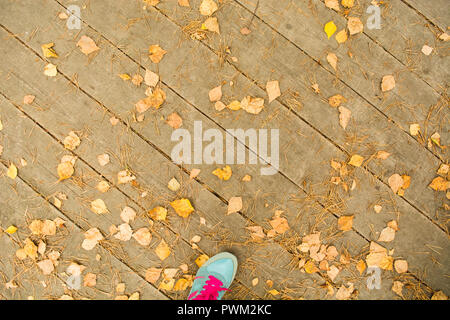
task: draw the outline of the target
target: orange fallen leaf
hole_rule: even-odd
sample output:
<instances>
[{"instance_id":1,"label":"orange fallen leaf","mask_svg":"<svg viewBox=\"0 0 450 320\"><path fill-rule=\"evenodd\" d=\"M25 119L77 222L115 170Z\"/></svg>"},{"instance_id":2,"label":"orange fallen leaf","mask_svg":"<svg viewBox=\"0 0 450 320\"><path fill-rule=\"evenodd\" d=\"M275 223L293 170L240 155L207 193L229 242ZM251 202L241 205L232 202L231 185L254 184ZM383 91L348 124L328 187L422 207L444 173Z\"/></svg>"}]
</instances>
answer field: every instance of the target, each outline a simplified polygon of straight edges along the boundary
<instances>
[{"instance_id":1,"label":"orange fallen leaf","mask_svg":"<svg viewBox=\"0 0 450 320\"><path fill-rule=\"evenodd\" d=\"M179 216L186 218L194 211L194 209L189 200L184 198L183 199L175 200L170 203L173 208Z\"/></svg>"},{"instance_id":2,"label":"orange fallen leaf","mask_svg":"<svg viewBox=\"0 0 450 320\"><path fill-rule=\"evenodd\" d=\"M183 120L182 119L175 111L174 113L172 113L167 117L166 121L169 126L175 129L181 128Z\"/></svg>"},{"instance_id":3,"label":"orange fallen leaf","mask_svg":"<svg viewBox=\"0 0 450 320\"><path fill-rule=\"evenodd\" d=\"M354 217L353 215L351 216L343 216L339 217L338 222L338 226L339 230L346 231L348 231L352 229L353 221Z\"/></svg>"},{"instance_id":4,"label":"orange fallen leaf","mask_svg":"<svg viewBox=\"0 0 450 320\"><path fill-rule=\"evenodd\" d=\"M227 214L235 213L240 211L242 208L242 198L240 197L231 197L229 200L227 211Z\"/></svg>"},{"instance_id":5,"label":"orange fallen leaf","mask_svg":"<svg viewBox=\"0 0 450 320\"><path fill-rule=\"evenodd\" d=\"M395 88L395 80L394 76L390 75L387 75L383 77L381 87L383 92L386 92L391 90Z\"/></svg>"},{"instance_id":6,"label":"orange fallen leaf","mask_svg":"<svg viewBox=\"0 0 450 320\"><path fill-rule=\"evenodd\" d=\"M159 45L151 45L149 48L149 57L153 63L159 63L167 52L168 51L163 50Z\"/></svg>"},{"instance_id":7,"label":"orange fallen leaf","mask_svg":"<svg viewBox=\"0 0 450 320\"><path fill-rule=\"evenodd\" d=\"M269 99L269 103L270 103L274 100L280 96L281 96L281 92L279 86L279 82L275 80L273 81L268 81L266 85L266 89Z\"/></svg>"},{"instance_id":8,"label":"orange fallen leaf","mask_svg":"<svg viewBox=\"0 0 450 320\"><path fill-rule=\"evenodd\" d=\"M226 165L223 169L219 168L218 168L212 172L215 175L220 179L225 181L229 180L232 174L232 171L230 166Z\"/></svg>"},{"instance_id":9,"label":"orange fallen leaf","mask_svg":"<svg viewBox=\"0 0 450 320\"><path fill-rule=\"evenodd\" d=\"M81 51L86 55L87 55L100 49L96 44L93 39L85 35L83 35L77 43L76 46L80 47Z\"/></svg>"},{"instance_id":10,"label":"orange fallen leaf","mask_svg":"<svg viewBox=\"0 0 450 320\"><path fill-rule=\"evenodd\" d=\"M156 246L155 252L160 259L161 260L163 261L164 260L169 256L171 252L170 248L164 240L163 238L157 247Z\"/></svg>"}]
</instances>

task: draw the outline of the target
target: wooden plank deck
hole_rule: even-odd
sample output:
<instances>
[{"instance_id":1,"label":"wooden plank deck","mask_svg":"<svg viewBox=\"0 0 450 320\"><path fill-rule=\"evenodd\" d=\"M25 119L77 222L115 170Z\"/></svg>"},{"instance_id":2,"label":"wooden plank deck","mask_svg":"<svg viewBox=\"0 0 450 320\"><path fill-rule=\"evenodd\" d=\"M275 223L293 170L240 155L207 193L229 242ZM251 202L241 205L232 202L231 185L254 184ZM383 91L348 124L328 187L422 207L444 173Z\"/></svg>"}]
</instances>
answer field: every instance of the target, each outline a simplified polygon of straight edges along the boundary
<instances>
[{"instance_id":1,"label":"wooden plank deck","mask_svg":"<svg viewBox=\"0 0 450 320\"><path fill-rule=\"evenodd\" d=\"M419 0L384 1L381 7L382 27L354 35L341 45L322 30L328 21L334 21L339 31L345 28L348 17L360 17L365 25L369 0L359 0L347 13L330 10L323 1L217 0L220 35L200 28L206 17L199 14L200 0L189 0L190 7L181 7L176 0L165 0L153 7L141 0L91 1L77 2L81 9L81 29L68 30L65 19L58 17L73 1L51 0L0 0L0 151L1 172L0 181L0 299L48 299L69 298L109 299L129 297L138 291L140 299L185 299L190 289L164 286L195 275L197 257L227 250L237 255L241 267L227 299L337 299L349 282L355 289L346 299L428 299L440 292L450 294L450 244L448 236L449 193L429 188L439 169L448 168L449 108L448 92L449 70L448 42L438 39L450 23L449 14ZM225 137L228 129L280 129L279 172L265 176L259 172L268 162L248 140L232 133L233 142L255 156L260 164L230 164L232 175L230 181L219 180L211 171L226 164L189 163L181 165L171 161L173 128L165 122L174 111L183 119L182 128L194 134L195 121ZM134 104L145 96L146 85L137 86L120 78L118 74L145 75L146 68L157 73L166 98L161 108L138 114ZM222 84L224 104L249 96L265 98L265 108L257 115L240 111L216 110L208 95L210 89ZM118 241L110 227L124 223L119 214L128 205L138 213L130 225L133 231L146 227L152 236L149 246L142 246L136 240ZM381 274L381 289L367 289L368 270L358 271L376 242L389 252ZM73 261L86 267L82 275L97 274L97 285L76 290L67 287L67 268ZM54 236L32 235L28 226L33 219L54 219L59 217L67 222ZM301 250L302 237L319 232L323 251L334 245L339 256L324 258ZM35 259L20 260L15 253L29 239L46 242L47 250ZM339 110L328 105L328 98L336 94L346 97L343 106L351 111L351 119L345 131L339 124ZM64 155L77 157L72 178L58 182L57 167ZM38 265L52 249L62 254L53 273L44 276ZM97 227L105 238L91 251L81 248L86 230ZM187 218L180 217L170 206L171 200L188 198L196 210ZM402 195L394 194L389 178L395 174L410 176L411 182ZM92 38L100 49L86 57L76 45L82 34ZM282 95L269 103L265 88L268 80L279 80ZM394 219L398 225L394 240L378 241L381 231ZM159 64L148 58L148 46L158 44L167 52ZM177 272L174 277L161 275L155 283L145 276L149 267ZM72 151L64 147L64 140L71 130L81 137L81 145ZM165 221L152 220L147 212L156 206L166 207L169 215ZM397 84L392 91L381 92L380 83L384 75L394 75ZM272 236L276 214L286 219L290 229ZM227 214L227 206L231 197L242 197L243 205L239 212ZM103 199L109 213L98 215L90 210L92 200ZM137 178L132 183L118 184L117 173L126 169ZM172 251L167 259L160 259L155 250L164 240ZM44 57L41 45L52 42L59 58ZM355 216L350 230L344 231L337 226L340 217ZM44 76L44 66L51 62L58 67L56 77ZM255 241L247 227L261 227L266 236ZM354 154L365 158L361 167L347 164ZM182 186L176 193L166 187L174 176ZM330 51L339 58L336 71L326 60ZM15 180L5 174L12 163L19 169ZM103 194L95 186L104 180L112 187ZM111 157L108 165L100 165L97 156L106 153ZM407 260L408 272L398 272L398 260ZM420 51L425 43L434 49L428 57ZM410 133L411 124L420 124L420 135ZM36 96L30 105L23 103L24 95ZM11 224L19 228L13 235L5 231ZM118 283L126 283L125 293L115 290ZM63 192L62 205L55 205L55 197ZM389 153L387 160L376 157L381 150ZM391 289L403 284L401 296ZM247 36L240 32L244 26L252 30ZM439 173L448 186L449 174ZM382 206L381 212L374 212L374 205ZM196 169L201 169L197 177L190 177ZM202 237L198 244L192 241L194 236ZM241 181L248 174L252 181Z\"/></svg>"}]
</instances>

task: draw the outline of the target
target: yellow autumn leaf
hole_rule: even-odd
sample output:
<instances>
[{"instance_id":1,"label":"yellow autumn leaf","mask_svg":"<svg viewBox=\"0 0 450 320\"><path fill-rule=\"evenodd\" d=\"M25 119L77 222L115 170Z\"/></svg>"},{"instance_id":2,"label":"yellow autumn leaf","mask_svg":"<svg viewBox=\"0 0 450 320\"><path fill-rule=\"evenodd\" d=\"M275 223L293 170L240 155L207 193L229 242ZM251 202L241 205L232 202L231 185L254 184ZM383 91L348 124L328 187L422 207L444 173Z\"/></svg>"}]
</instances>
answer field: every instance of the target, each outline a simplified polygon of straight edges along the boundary
<instances>
[{"instance_id":1,"label":"yellow autumn leaf","mask_svg":"<svg viewBox=\"0 0 450 320\"><path fill-rule=\"evenodd\" d=\"M336 32L337 28L333 21L329 21L331 22L326 23L324 27L324 31L325 31L328 37L328 39Z\"/></svg>"},{"instance_id":2,"label":"yellow autumn leaf","mask_svg":"<svg viewBox=\"0 0 450 320\"><path fill-rule=\"evenodd\" d=\"M353 155L348 163L349 164L356 167L360 167L362 164L364 160L365 159L361 156L356 154L357 155Z\"/></svg>"},{"instance_id":3,"label":"yellow autumn leaf","mask_svg":"<svg viewBox=\"0 0 450 320\"><path fill-rule=\"evenodd\" d=\"M11 164L8 169L7 172L7 176L12 179L14 180L17 176L18 171L16 166L13 164Z\"/></svg>"},{"instance_id":4,"label":"yellow autumn leaf","mask_svg":"<svg viewBox=\"0 0 450 320\"><path fill-rule=\"evenodd\" d=\"M338 222L338 226L339 230L346 231L348 231L352 229L353 221L354 217L353 215L351 216L343 216L339 217Z\"/></svg>"},{"instance_id":5,"label":"yellow autumn leaf","mask_svg":"<svg viewBox=\"0 0 450 320\"><path fill-rule=\"evenodd\" d=\"M450 186L450 182L445 179L441 177L436 177L431 183L429 186L431 188L436 191L446 191Z\"/></svg>"},{"instance_id":6,"label":"yellow autumn leaf","mask_svg":"<svg viewBox=\"0 0 450 320\"><path fill-rule=\"evenodd\" d=\"M235 100L233 101L226 107L230 109L231 110L236 111L240 109L241 109L241 105L240 101Z\"/></svg>"},{"instance_id":7,"label":"yellow autumn leaf","mask_svg":"<svg viewBox=\"0 0 450 320\"><path fill-rule=\"evenodd\" d=\"M354 0L342 0L342 2L341 2L344 7L348 8L352 8L354 5Z\"/></svg>"},{"instance_id":8,"label":"yellow autumn leaf","mask_svg":"<svg viewBox=\"0 0 450 320\"><path fill-rule=\"evenodd\" d=\"M313 261L311 260L309 260L309 261L305 263L304 268L305 271L310 274L318 272L319 270L315 265Z\"/></svg>"},{"instance_id":9,"label":"yellow autumn leaf","mask_svg":"<svg viewBox=\"0 0 450 320\"><path fill-rule=\"evenodd\" d=\"M99 214L103 214L108 213L108 210L103 200L101 199L97 199L91 202L91 209L94 213Z\"/></svg>"},{"instance_id":10,"label":"yellow autumn leaf","mask_svg":"<svg viewBox=\"0 0 450 320\"><path fill-rule=\"evenodd\" d=\"M274 296L275 296L279 295L279 291L275 289L272 289L267 292L269 293Z\"/></svg>"},{"instance_id":11,"label":"yellow autumn leaf","mask_svg":"<svg viewBox=\"0 0 450 320\"><path fill-rule=\"evenodd\" d=\"M151 45L149 48L149 57L153 63L159 63L167 52L158 45Z\"/></svg>"},{"instance_id":12,"label":"yellow autumn leaf","mask_svg":"<svg viewBox=\"0 0 450 320\"><path fill-rule=\"evenodd\" d=\"M12 225L8 227L5 231L7 233L12 235L13 234L18 230L18 228Z\"/></svg>"},{"instance_id":13,"label":"yellow autumn leaf","mask_svg":"<svg viewBox=\"0 0 450 320\"><path fill-rule=\"evenodd\" d=\"M59 181L61 181L69 178L73 175L74 171L74 170L73 166L71 162L62 162L64 163L60 163L57 168L57 172L59 177Z\"/></svg>"},{"instance_id":14,"label":"yellow autumn leaf","mask_svg":"<svg viewBox=\"0 0 450 320\"><path fill-rule=\"evenodd\" d=\"M41 45L41 48L44 56L48 58L52 57L57 58L58 58L58 56L56 52L52 47L54 46L54 43L49 43Z\"/></svg>"},{"instance_id":15,"label":"yellow autumn leaf","mask_svg":"<svg viewBox=\"0 0 450 320\"><path fill-rule=\"evenodd\" d=\"M189 200L184 198L183 199L175 200L170 203L173 208L179 216L186 218L194 211L194 209Z\"/></svg>"},{"instance_id":16,"label":"yellow autumn leaf","mask_svg":"<svg viewBox=\"0 0 450 320\"><path fill-rule=\"evenodd\" d=\"M186 279L182 278L177 281L173 289L175 291L183 291L187 289L189 287L190 281Z\"/></svg>"},{"instance_id":17,"label":"yellow autumn leaf","mask_svg":"<svg viewBox=\"0 0 450 320\"><path fill-rule=\"evenodd\" d=\"M167 215L167 209L163 207L159 206L158 206L149 211L149 213L150 217L155 220L165 220Z\"/></svg>"},{"instance_id":18,"label":"yellow autumn leaf","mask_svg":"<svg viewBox=\"0 0 450 320\"><path fill-rule=\"evenodd\" d=\"M131 76L125 73L123 74L119 74L119 76L122 80L126 81L131 80Z\"/></svg>"},{"instance_id":19,"label":"yellow autumn leaf","mask_svg":"<svg viewBox=\"0 0 450 320\"><path fill-rule=\"evenodd\" d=\"M196 263L198 267L200 267L210 258L207 255L203 254L201 255L200 256L196 258L195 263Z\"/></svg>"},{"instance_id":20,"label":"yellow autumn leaf","mask_svg":"<svg viewBox=\"0 0 450 320\"><path fill-rule=\"evenodd\" d=\"M224 169L218 168L212 172L215 175L220 179L225 181L229 180L232 174L232 170L231 169L228 165L223 168Z\"/></svg>"},{"instance_id":21,"label":"yellow autumn leaf","mask_svg":"<svg viewBox=\"0 0 450 320\"><path fill-rule=\"evenodd\" d=\"M356 267L359 272L361 276L366 268L366 265L364 261L363 260L359 260L356 266Z\"/></svg>"},{"instance_id":22,"label":"yellow autumn leaf","mask_svg":"<svg viewBox=\"0 0 450 320\"><path fill-rule=\"evenodd\" d=\"M158 287L158 289L166 290L170 290L169 291L173 289L175 283L175 279L167 279L169 280L163 279L160 283Z\"/></svg>"}]
</instances>

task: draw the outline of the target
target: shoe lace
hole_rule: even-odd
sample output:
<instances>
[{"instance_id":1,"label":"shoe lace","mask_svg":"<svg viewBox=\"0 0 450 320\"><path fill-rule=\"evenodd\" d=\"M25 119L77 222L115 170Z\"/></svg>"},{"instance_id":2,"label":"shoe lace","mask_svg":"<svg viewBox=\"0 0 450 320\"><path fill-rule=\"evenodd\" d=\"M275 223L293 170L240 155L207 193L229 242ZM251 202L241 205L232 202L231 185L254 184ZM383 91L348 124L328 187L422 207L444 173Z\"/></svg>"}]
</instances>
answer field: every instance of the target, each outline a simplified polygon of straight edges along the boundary
<instances>
[{"instance_id":1,"label":"shoe lace","mask_svg":"<svg viewBox=\"0 0 450 320\"><path fill-rule=\"evenodd\" d=\"M215 277L211 275L209 275L208 279L205 283L202 289L199 294L195 296L198 292L198 291L193 292L188 298L190 300L217 300L219 295L220 290L221 291L227 291L228 289L223 287L222 288L223 284L220 280ZM204 277L196 277L196 279L202 278Z\"/></svg>"}]
</instances>

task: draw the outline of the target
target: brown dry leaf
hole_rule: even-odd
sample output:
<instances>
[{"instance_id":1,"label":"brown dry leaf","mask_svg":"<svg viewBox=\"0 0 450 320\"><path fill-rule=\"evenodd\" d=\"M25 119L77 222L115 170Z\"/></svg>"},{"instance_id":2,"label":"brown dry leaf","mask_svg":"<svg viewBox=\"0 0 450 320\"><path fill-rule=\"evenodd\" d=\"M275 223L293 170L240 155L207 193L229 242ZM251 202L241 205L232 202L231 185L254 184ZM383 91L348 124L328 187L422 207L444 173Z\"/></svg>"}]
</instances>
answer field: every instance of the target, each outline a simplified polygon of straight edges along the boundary
<instances>
[{"instance_id":1,"label":"brown dry leaf","mask_svg":"<svg viewBox=\"0 0 450 320\"><path fill-rule=\"evenodd\" d=\"M340 114L339 115L339 122L342 128L345 130L350 120L351 116L351 111L348 109L342 106L341 105L338 109Z\"/></svg>"},{"instance_id":2,"label":"brown dry leaf","mask_svg":"<svg viewBox=\"0 0 450 320\"><path fill-rule=\"evenodd\" d=\"M153 63L159 63L167 52L168 51L163 50L159 45L151 45L149 48L149 57Z\"/></svg>"},{"instance_id":3,"label":"brown dry leaf","mask_svg":"<svg viewBox=\"0 0 450 320\"><path fill-rule=\"evenodd\" d=\"M363 24L359 18L355 17L349 17L347 27L350 33L350 35L354 35L358 33L362 33L364 28Z\"/></svg>"},{"instance_id":4,"label":"brown dry leaf","mask_svg":"<svg viewBox=\"0 0 450 320\"><path fill-rule=\"evenodd\" d=\"M80 145L81 141L77 134L75 132L71 131L67 137L65 137L64 142L64 147L69 150L74 150Z\"/></svg>"},{"instance_id":5,"label":"brown dry leaf","mask_svg":"<svg viewBox=\"0 0 450 320\"><path fill-rule=\"evenodd\" d=\"M227 215L233 213L239 212L242 208L242 198L240 197L231 197L229 200L227 211Z\"/></svg>"},{"instance_id":6,"label":"brown dry leaf","mask_svg":"<svg viewBox=\"0 0 450 320\"><path fill-rule=\"evenodd\" d=\"M347 287L344 285L341 286L338 290L336 294L336 299L341 300L346 300L350 298L354 290L354 285L351 283L347 283L348 287Z\"/></svg>"},{"instance_id":7,"label":"brown dry leaf","mask_svg":"<svg viewBox=\"0 0 450 320\"><path fill-rule=\"evenodd\" d=\"M102 154L97 156L97 160L100 165L103 166L107 165L110 161L110 158L108 154Z\"/></svg>"},{"instance_id":8,"label":"brown dry leaf","mask_svg":"<svg viewBox=\"0 0 450 320\"><path fill-rule=\"evenodd\" d=\"M194 211L194 209L189 200L184 198L177 200L175 200L170 203L173 208L179 216L186 218Z\"/></svg>"},{"instance_id":9,"label":"brown dry leaf","mask_svg":"<svg viewBox=\"0 0 450 320\"><path fill-rule=\"evenodd\" d=\"M150 217L155 220L165 220L167 215L167 209L163 208L165 207L158 206L149 211L149 213Z\"/></svg>"},{"instance_id":10,"label":"brown dry leaf","mask_svg":"<svg viewBox=\"0 0 450 320\"><path fill-rule=\"evenodd\" d=\"M169 126L175 129L177 129L181 127L183 122L182 118L175 112L173 113L172 113L167 117L166 121Z\"/></svg>"},{"instance_id":11,"label":"brown dry leaf","mask_svg":"<svg viewBox=\"0 0 450 320\"><path fill-rule=\"evenodd\" d=\"M222 88L221 86L217 86L209 91L209 98L211 102L219 101L221 99L222 95Z\"/></svg>"},{"instance_id":12,"label":"brown dry leaf","mask_svg":"<svg viewBox=\"0 0 450 320\"><path fill-rule=\"evenodd\" d=\"M232 174L232 171L230 166L226 165L223 169L219 168L218 168L212 172L215 175L220 179L225 181L229 180Z\"/></svg>"},{"instance_id":13,"label":"brown dry leaf","mask_svg":"<svg viewBox=\"0 0 450 320\"><path fill-rule=\"evenodd\" d=\"M139 87L144 79L140 74L136 74L134 75L133 76L131 81L135 86Z\"/></svg>"},{"instance_id":14,"label":"brown dry leaf","mask_svg":"<svg viewBox=\"0 0 450 320\"><path fill-rule=\"evenodd\" d=\"M356 167L360 167L362 164L364 160L365 159L361 156L356 154L354 155L353 155L348 163L349 164Z\"/></svg>"},{"instance_id":15,"label":"brown dry leaf","mask_svg":"<svg viewBox=\"0 0 450 320\"><path fill-rule=\"evenodd\" d=\"M338 94L329 98L328 101L329 105L336 108L340 106L343 103L347 101L346 98L339 94Z\"/></svg>"},{"instance_id":16,"label":"brown dry leaf","mask_svg":"<svg viewBox=\"0 0 450 320\"><path fill-rule=\"evenodd\" d=\"M128 241L131 239L132 235L132 230L129 224L128 223L124 223L118 226L118 232L113 236L117 239L123 241Z\"/></svg>"},{"instance_id":17,"label":"brown dry leaf","mask_svg":"<svg viewBox=\"0 0 450 320\"><path fill-rule=\"evenodd\" d=\"M25 239L25 244L23 249L25 254L32 259L36 259L37 257L37 246L28 238Z\"/></svg>"},{"instance_id":18,"label":"brown dry leaf","mask_svg":"<svg viewBox=\"0 0 450 320\"><path fill-rule=\"evenodd\" d=\"M290 229L288 222L285 218L279 217L277 217L270 221L269 222L272 227L278 234L282 234L286 232L286 231Z\"/></svg>"},{"instance_id":19,"label":"brown dry leaf","mask_svg":"<svg viewBox=\"0 0 450 320\"><path fill-rule=\"evenodd\" d=\"M159 81L159 75L155 73L150 70L146 69L146 72L144 77L144 81L146 85L153 87L155 87Z\"/></svg>"},{"instance_id":20,"label":"brown dry leaf","mask_svg":"<svg viewBox=\"0 0 450 320\"><path fill-rule=\"evenodd\" d=\"M152 236L148 228L144 227L137 230L132 236L139 244L143 246L147 246L150 244L152 237Z\"/></svg>"},{"instance_id":21,"label":"brown dry leaf","mask_svg":"<svg viewBox=\"0 0 450 320\"><path fill-rule=\"evenodd\" d=\"M209 16L213 14L214 12L218 10L218 7L214 0L203 0L200 6L199 10L201 14L202 15Z\"/></svg>"},{"instance_id":22,"label":"brown dry leaf","mask_svg":"<svg viewBox=\"0 0 450 320\"><path fill-rule=\"evenodd\" d=\"M109 212L103 200L101 199L97 199L91 202L91 211L92 211L97 214L104 214Z\"/></svg>"},{"instance_id":23,"label":"brown dry leaf","mask_svg":"<svg viewBox=\"0 0 450 320\"><path fill-rule=\"evenodd\" d=\"M126 206L123 209L120 214L120 218L126 223L130 223L129 222L134 220L136 216L136 212L133 208Z\"/></svg>"},{"instance_id":24,"label":"brown dry leaf","mask_svg":"<svg viewBox=\"0 0 450 320\"><path fill-rule=\"evenodd\" d=\"M250 114L259 114L262 110L264 106L264 99L262 98L255 98L248 96L247 95L240 103L240 107Z\"/></svg>"},{"instance_id":25,"label":"brown dry leaf","mask_svg":"<svg viewBox=\"0 0 450 320\"><path fill-rule=\"evenodd\" d=\"M83 286L88 287L94 287L96 284L96 280L97 278L96 274L91 273L87 273L84 277L83 282Z\"/></svg>"},{"instance_id":26,"label":"brown dry leaf","mask_svg":"<svg viewBox=\"0 0 450 320\"><path fill-rule=\"evenodd\" d=\"M181 6L186 7L190 7L189 0L178 0L178 4Z\"/></svg>"},{"instance_id":27,"label":"brown dry leaf","mask_svg":"<svg viewBox=\"0 0 450 320\"><path fill-rule=\"evenodd\" d=\"M394 263L394 267L396 272L399 273L404 273L408 271L408 264L406 260L396 260Z\"/></svg>"},{"instance_id":28,"label":"brown dry leaf","mask_svg":"<svg viewBox=\"0 0 450 320\"><path fill-rule=\"evenodd\" d=\"M199 268L210 258L205 254L203 254L201 255L195 259L195 262Z\"/></svg>"},{"instance_id":29,"label":"brown dry leaf","mask_svg":"<svg viewBox=\"0 0 450 320\"><path fill-rule=\"evenodd\" d=\"M9 178L14 180L17 177L18 171L17 167L12 163L11 163L7 170L7 172L6 174Z\"/></svg>"},{"instance_id":30,"label":"brown dry leaf","mask_svg":"<svg viewBox=\"0 0 450 320\"><path fill-rule=\"evenodd\" d=\"M216 32L216 33L220 34L220 31L218 21L216 17L210 17L205 20L204 24L203 24L206 29L212 32Z\"/></svg>"},{"instance_id":31,"label":"brown dry leaf","mask_svg":"<svg viewBox=\"0 0 450 320\"><path fill-rule=\"evenodd\" d=\"M50 220L44 220L42 226L42 234L46 236L51 236L56 234L56 224L54 221Z\"/></svg>"},{"instance_id":32,"label":"brown dry leaf","mask_svg":"<svg viewBox=\"0 0 450 320\"><path fill-rule=\"evenodd\" d=\"M336 55L336 54L333 53L329 53L327 56L327 60L330 65L332 66L335 71L337 71L337 65L338 59Z\"/></svg>"},{"instance_id":33,"label":"brown dry leaf","mask_svg":"<svg viewBox=\"0 0 450 320\"><path fill-rule=\"evenodd\" d=\"M391 90L395 88L395 79L393 75L387 75L383 77L381 85L382 92L386 92Z\"/></svg>"},{"instance_id":34,"label":"brown dry leaf","mask_svg":"<svg viewBox=\"0 0 450 320\"><path fill-rule=\"evenodd\" d=\"M402 282L398 281L394 281L392 288L392 291L398 295L402 297L403 297L402 291L403 289L404 284Z\"/></svg>"},{"instance_id":35,"label":"brown dry leaf","mask_svg":"<svg viewBox=\"0 0 450 320\"><path fill-rule=\"evenodd\" d=\"M251 227L246 227L247 230L251 231L251 236L253 240L258 241L262 240L265 236L264 232L261 226L249 226Z\"/></svg>"},{"instance_id":36,"label":"brown dry leaf","mask_svg":"<svg viewBox=\"0 0 450 320\"><path fill-rule=\"evenodd\" d=\"M325 0L325 3L326 7L327 7L336 11L340 11L339 1L337 0Z\"/></svg>"},{"instance_id":37,"label":"brown dry leaf","mask_svg":"<svg viewBox=\"0 0 450 320\"><path fill-rule=\"evenodd\" d=\"M429 187L436 191L445 191L450 188L450 181L448 181L445 179L441 177L437 177L430 183Z\"/></svg>"},{"instance_id":38,"label":"brown dry leaf","mask_svg":"<svg viewBox=\"0 0 450 320\"><path fill-rule=\"evenodd\" d=\"M386 160L390 155L391 154L385 151L378 151L376 155L376 157L377 159Z\"/></svg>"},{"instance_id":39,"label":"brown dry leaf","mask_svg":"<svg viewBox=\"0 0 450 320\"><path fill-rule=\"evenodd\" d=\"M402 187L404 183L403 178L398 174L394 174L388 178L388 183L394 193L398 193L398 192Z\"/></svg>"},{"instance_id":40,"label":"brown dry leaf","mask_svg":"<svg viewBox=\"0 0 450 320\"><path fill-rule=\"evenodd\" d=\"M128 170L124 170L119 172L118 173L117 177L118 181L118 184L124 184L132 181L136 179L137 178L133 175Z\"/></svg>"},{"instance_id":41,"label":"brown dry leaf","mask_svg":"<svg viewBox=\"0 0 450 320\"><path fill-rule=\"evenodd\" d=\"M344 29L340 31L336 34L335 38L336 40L339 44L346 42L348 38L348 37L347 33L345 29Z\"/></svg>"},{"instance_id":42,"label":"brown dry leaf","mask_svg":"<svg viewBox=\"0 0 450 320\"><path fill-rule=\"evenodd\" d=\"M156 246L155 252L158 257L163 261L164 260L169 256L171 252L170 248L164 240L163 238L157 247Z\"/></svg>"},{"instance_id":43,"label":"brown dry leaf","mask_svg":"<svg viewBox=\"0 0 450 320\"><path fill-rule=\"evenodd\" d=\"M162 269L158 268L150 268L146 270L145 277L146 281L147 281L154 284L159 278L161 273Z\"/></svg>"},{"instance_id":44,"label":"brown dry leaf","mask_svg":"<svg viewBox=\"0 0 450 320\"><path fill-rule=\"evenodd\" d=\"M390 242L394 240L395 236L395 230L390 227L387 227L383 229L378 239L378 241L385 242Z\"/></svg>"},{"instance_id":45,"label":"brown dry leaf","mask_svg":"<svg viewBox=\"0 0 450 320\"><path fill-rule=\"evenodd\" d=\"M83 35L77 43L76 46L80 47L81 51L86 55L87 55L100 49L96 44L93 39L85 35Z\"/></svg>"},{"instance_id":46,"label":"brown dry leaf","mask_svg":"<svg viewBox=\"0 0 450 320\"><path fill-rule=\"evenodd\" d=\"M352 216L343 216L339 217L338 222L338 226L339 230L346 231L350 231L352 228L353 223L354 215L350 215Z\"/></svg>"},{"instance_id":47,"label":"brown dry leaf","mask_svg":"<svg viewBox=\"0 0 450 320\"><path fill-rule=\"evenodd\" d=\"M33 95L25 95L23 99L23 103L29 105L34 102L35 96Z\"/></svg>"},{"instance_id":48,"label":"brown dry leaf","mask_svg":"<svg viewBox=\"0 0 450 320\"><path fill-rule=\"evenodd\" d=\"M160 106L164 103L166 99L166 95L164 91L159 88L155 88L157 89L153 90L152 94L146 98L140 100L135 104L136 110L140 113L142 113L146 111L151 107L155 109L159 109Z\"/></svg>"},{"instance_id":49,"label":"brown dry leaf","mask_svg":"<svg viewBox=\"0 0 450 320\"><path fill-rule=\"evenodd\" d=\"M44 67L44 75L45 75L49 77L55 77L57 74L57 66L50 63Z\"/></svg>"},{"instance_id":50,"label":"brown dry leaf","mask_svg":"<svg viewBox=\"0 0 450 320\"><path fill-rule=\"evenodd\" d=\"M47 260L43 260L37 263L38 266L41 270L44 275L48 275L52 273L54 271L54 267L53 262L49 259L45 259Z\"/></svg>"},{"instance_id":51,"label":"brown dry leaf","mask_svg":"<svg viewBox=\"0 0 450 320\"><path fill-rule=\"evenodd\" d=\"M268 96L269 100L269 104L270 103L277 98L281 96L281 92L279 86L279 82L275 80L273 81L268 81L266 85L266 89Z\"/></svg>"},{"instance_id":52,"label":"brown dry leaf","mask_svg":"<svg viewBox=\"0 0 450 320\"><path fill-rule=\"evenodd\" d=\"M101 181L97 184L96 189L99 191L103 193L107 192L110 188L110 187L107 181Z\"/></svg>"}]
</instances>

